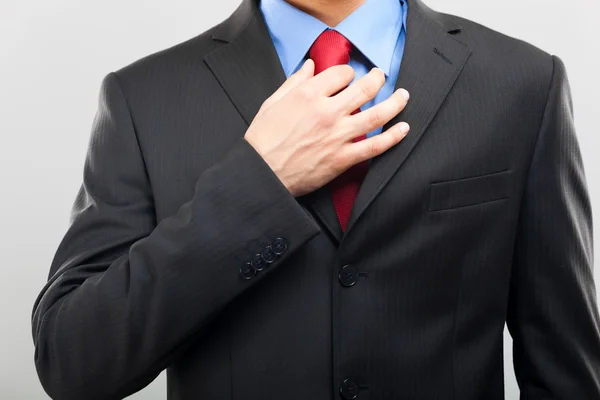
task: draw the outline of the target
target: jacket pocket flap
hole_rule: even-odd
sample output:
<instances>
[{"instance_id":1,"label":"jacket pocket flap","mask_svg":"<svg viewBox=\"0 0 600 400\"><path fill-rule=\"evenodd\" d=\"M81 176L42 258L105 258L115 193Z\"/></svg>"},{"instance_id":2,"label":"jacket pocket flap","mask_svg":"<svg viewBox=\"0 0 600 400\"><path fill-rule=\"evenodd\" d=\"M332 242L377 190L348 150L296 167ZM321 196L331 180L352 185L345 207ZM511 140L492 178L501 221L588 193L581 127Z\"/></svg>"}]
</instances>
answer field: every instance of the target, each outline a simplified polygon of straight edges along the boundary
<instances>
[{"instance_id":1,"label":"jacket pocket flap","mask_svg":"<svg viewBox=\"0 0 600 400\"><path fill-rule=\"evenodd\" d=\"M448 181L430 183L429 211L433 211L463 207L508 198L510 193L510 179L512 170L506 170L500 172Z\"/></svg>"}]
</instances>

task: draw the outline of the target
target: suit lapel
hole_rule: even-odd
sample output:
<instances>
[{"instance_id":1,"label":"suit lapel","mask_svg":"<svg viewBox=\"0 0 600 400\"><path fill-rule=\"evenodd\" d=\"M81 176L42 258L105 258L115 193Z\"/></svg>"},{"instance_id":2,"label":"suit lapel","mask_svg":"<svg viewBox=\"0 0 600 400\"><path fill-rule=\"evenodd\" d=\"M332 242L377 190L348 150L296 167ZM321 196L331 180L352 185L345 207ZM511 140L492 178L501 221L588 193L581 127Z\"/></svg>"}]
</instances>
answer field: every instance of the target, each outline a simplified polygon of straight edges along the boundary
<instances>
[{"instance_id":1,"label":"suit lapel","mask_svg":"<svg viewBox=\"0 0 600 400\"><path fill-rule=\"evenodd\" d=\"M444 26L442 22L435 20L439 15L427 7L419 0L410 0L408 5L406 42L399 75L395 88L406 88L411 96L407 107L384 127L384 131L391 126L401 121L406 121L411 127L409 134L401 142L378 157L373 158L368 172L362 184L358 195L355 201L345 234L347 235L370 204L406 159L421 137L444 101L470 55L471 50L448 33L460 30L455 26Z\"/></svg>"},{"instance_id":2,"label":"suit lapel","mask_svg":"<svg viewBox=\"0 0 600 400\"><path fill-rule=\"evenodd\" d=\"M213 35L213 39L229 43L219 47L205 56L205 61L247 124L251 123L264 101L285 81L286 77L267 29L254 1L245 0L229 19L225 20Z\"/></svg>"},{"instance_id":3,"label":"suit lapel","mask_svg":"<svg viewBox=\"0 0 600 400\"><path fill-rule=\"evenodd\" d=\"M396 88L405 87L411 94L411 98L405 110L384 126L384 130L403 119L411 125L411 131L403 141L383 154L373 159L355 202L345 235L349 233L359 218L409 155L439 109L470 55L470 49L455 39L449 32L459 30L454 26L444 26L438 15L419 0L409 0L406 43ZM212 39L226 43L205 56L205 61L247 124L251 123L263 102L285 81L286 77L259 9L257 0L244 0L237 10L218 27ZM327 184L318 190L298 198L299 202L312 210L315 215L339 244L343 236Z\"/></svg>"},{"instance_id":4,"label":"suit lapel","mask_svg":"<svg viewBox=\"0 0 600 400\"><path fill-rule=\"evenodd\" d=\"M234 105L249 126L262 104L285 81L286 77L259 8L257 0L244 0L239 7L213 34L213 39L227 43L206 55L204 60ZM342 232L328 188L324 186L318 190L297 198L298 202L309 208L326 228L337 242L341 240Z\"/></svg>"}]
</instances>

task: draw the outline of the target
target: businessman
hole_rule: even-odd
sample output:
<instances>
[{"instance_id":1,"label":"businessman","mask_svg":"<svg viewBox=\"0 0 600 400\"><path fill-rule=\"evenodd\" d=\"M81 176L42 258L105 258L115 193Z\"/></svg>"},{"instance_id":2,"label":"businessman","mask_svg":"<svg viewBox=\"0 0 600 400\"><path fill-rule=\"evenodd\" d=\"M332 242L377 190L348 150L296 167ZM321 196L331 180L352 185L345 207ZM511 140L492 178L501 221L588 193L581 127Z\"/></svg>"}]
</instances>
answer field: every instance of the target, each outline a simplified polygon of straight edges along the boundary
<instances>
[{"instance_id":1,"label":"businessman","mask_svg":"<svg viewBox=\"0 0 600 400\"><path fill-rule=\"evenodd\" d=\"M503 329L506 322L512 336L515 371L523 400L600 400L600 327L593 276L591 209L575 130L566 68L558 57L462 18L433 11L419 0L245 0L227 20L198 36L107 74L103 81L80 190L74 204L71 223L50 267L49 279L35 303L32 318L36 368L45 391L55 399L120 399L140 390L166 368L169 400L326 399L503 400Z\"/></svg>"}]
</instances>

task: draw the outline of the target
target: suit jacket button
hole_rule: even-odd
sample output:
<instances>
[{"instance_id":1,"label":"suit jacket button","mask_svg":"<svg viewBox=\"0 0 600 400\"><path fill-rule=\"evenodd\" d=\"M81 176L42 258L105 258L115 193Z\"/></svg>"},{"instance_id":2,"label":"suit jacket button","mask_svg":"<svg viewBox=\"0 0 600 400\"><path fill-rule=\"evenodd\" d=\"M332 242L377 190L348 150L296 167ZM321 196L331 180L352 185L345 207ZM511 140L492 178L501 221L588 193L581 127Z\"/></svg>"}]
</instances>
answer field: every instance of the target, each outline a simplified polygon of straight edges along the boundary
<instances>
[{"instance_id":1,"label":"suit jacket button","mask_svg":"<svg viewBox=\"0 0 600 400\"><path fill-rule=\"evenodd\" d=\"M272 263L276 260L277 256L277 255L269 245L265 247L261 253L262 259L268 264Z\"/></svg>"},{"instance_id":2,"label":"suit jacket button","mask_svg":"<svg viewBox=\"0 0 600 400\"><path fill-rule=\"evenodd\" d=\"M251 260L251 264L256 271L261 271L266 267L267 263L263 260L262 255L259 253L254 256L255 257Z\"/></svg>"},{"instance_id":3,"label":"suit jacket button","mask_svg":"<svg viewBox=\"0 0 600 400\"><path fill-rule=\"evenodd\" d=\"M271 242L271 247L274 252L279 255L283 254L287 249L288 247L288 241L283 238L280 237L275 239Z\"/></svg>"},{"instance_id":4,"label":"suit jacket button","mask_svg":"<svg viewBox=\"0 0 600 400\"><path fill-rule=\"evenodd\" d=\"M358 384L354 381L350 379L345 379L340 387L340 393L343 399L348 400L352 400L358 398L359 388Z\"/></svg>"},{"instance_id":5,"label":"suit jacket button","mask_svg":"<svg viewBox=\"0 0 600 400\"><path fill-rule=\"evenodd\" d=\"M251 263L252 262L245 262L240 269L240 274L242 278L247 280L251 279L255 276L257 272L256 270Z\"/></svg>"},{"instance_id":6,"label":"suit jacket button","mask_svg":"<svg viewBox=\"0 0 600 400\"><path fill-rule=\"evenodd\" d=\"M358 279L358 270L354 266L350 265L344 265L341 269L338 275L339 282L345 287L349 287L354 286Z\"/></svg>"}]
</instances>

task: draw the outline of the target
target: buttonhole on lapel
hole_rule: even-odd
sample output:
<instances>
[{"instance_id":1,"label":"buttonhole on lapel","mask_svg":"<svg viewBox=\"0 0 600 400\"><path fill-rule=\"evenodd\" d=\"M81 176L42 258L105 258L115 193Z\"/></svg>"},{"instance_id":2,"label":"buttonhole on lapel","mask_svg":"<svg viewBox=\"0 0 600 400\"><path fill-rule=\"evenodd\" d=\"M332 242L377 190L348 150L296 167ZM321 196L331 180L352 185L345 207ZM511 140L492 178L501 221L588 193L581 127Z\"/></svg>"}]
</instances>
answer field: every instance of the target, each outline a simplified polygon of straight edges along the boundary
<instances>
[{"instance_id":1,"label":"buttonhole on lapel","mask_svg":"<svg viewBox=\"0 0 600 400\"><path fill-rule=\"evenodd\" d=\"M436 55L440 56L444 61L451 65L453 65L453 62L449 59L442 53L440 51L438 48L434 48L433 51Z\"/></svg>"},{"instance_id":2,"label":"buttonhole on lapel","mask_svg":"<svg viewBox=\"0 0 600 400\"><path fill-rule=\"evenodd\" d=\"M453 29L449 31L448 32L448 33L453 35L458 33L461 32L461 28L455 28L457 29Z\"/></svg>"},{"instance_id":3,"label":"buttonhole on lapel","mask_svg":"<svg viewBox=\"0 0 600 400\"><path fill-rule=\"evenodd\" d=\"M358 272L358 276L361 277L363 277L368 278L369 276L369 272Z\"/></svg>"}]
</instances>

